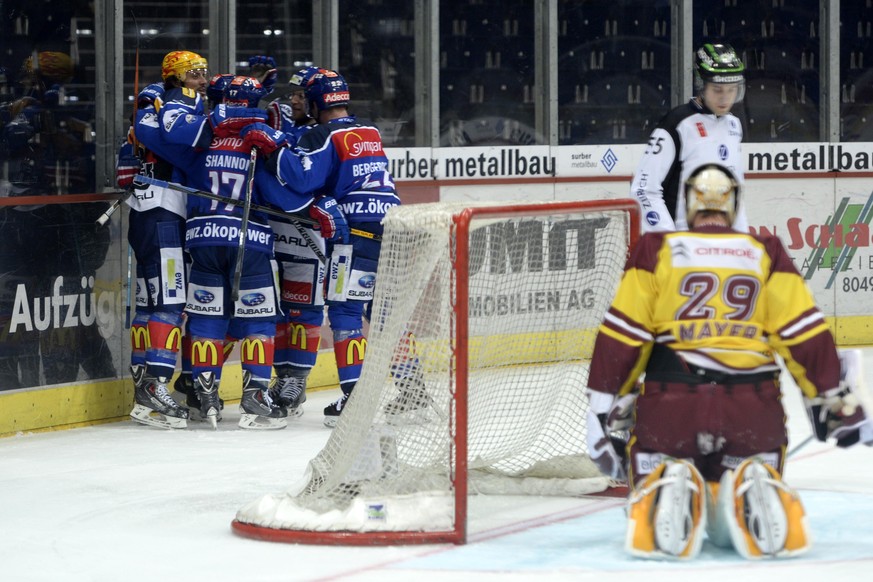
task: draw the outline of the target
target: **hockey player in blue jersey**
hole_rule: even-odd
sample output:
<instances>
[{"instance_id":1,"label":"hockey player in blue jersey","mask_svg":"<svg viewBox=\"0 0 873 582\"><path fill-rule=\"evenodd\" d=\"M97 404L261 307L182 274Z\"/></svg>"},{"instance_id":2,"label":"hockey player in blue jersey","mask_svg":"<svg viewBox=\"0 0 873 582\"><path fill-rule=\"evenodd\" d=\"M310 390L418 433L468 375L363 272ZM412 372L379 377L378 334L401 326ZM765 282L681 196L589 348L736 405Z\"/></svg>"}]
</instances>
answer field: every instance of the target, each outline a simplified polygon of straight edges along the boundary
<instances>
[{"instance_id":1,"label":"hockey player in blue jersey","mask_svg":"<svg viewBox=\"0 0 873 582\"><path fill-rule=\"evenodd\" d=\"M183 250L185 215L185 200L178 193L157 186L132 191L126 202L130 206L128 239L136 259L136 310L131 326L131 372L134 382L135 405L130 416L140 423L162 427L181 428L186 426L188 411L178 405L168 393L167 384L173 375L179 350L186 290ZM164 144L160 134L158 118L165 92L187 90L193 94L203 89L208 62L198 54L187 51L174 51L166 55L162 63L163 84L148 85L137 97L137 110L128 141L119 153L118 180L120 186L128 188L137 172L163 180L173 180L174 168L170 161L189 148Z\"/></svg>"},{"instance_id":2,"label":"hockey player in blue jersey","mask_svg":"<svg viewBox=\"0 0 873 582\"><path fill-rule=\"evenodd\" d=\"M243 259L238 289L233 288L236 262L240 252L239 233L244 219L241 207L189 195L186 244L192 260L187 306L192 346L193 379L201 401L201 414L215 426L220 417L217 393L221 374L223 347L230 319L238 318L242 337L240 348L244 380L240 424L242 428L283 428L286 424L286 409L273 405L267 392L273 364L275 327L278 307L273 266L273 234L264 215L251 211L245 231ZM239 134L240 125L266 114L254 108L266 92L253 77L235 77L225 90L224 103L210 113L208 125L202 128L203 134L211 136L207 150L194 153L191 162L186 164L188 185L229 199L244 200L248 196L253 204L274 206L291 213L308 209L310 215L319 220L322 228L341 238L348 238L348 228L333 198L324 198L314 202L310 195L289 190L258 163L252 175L252 147L258 147L266 156L284 145L284 135L259 122L261 129L253 132L244 141ZM232 299L233 291L238 291L238 299Z\"/></svg>"},{"instance_id":3,"label":"hockey player in blue jersey","mask_svg":"<svg viewBox=\"0 0 873 582\"><path fill-rule=\"evenodd\" d=\"M301 405L306 399L306 381L316 362L324 317L324 286L326 266L319 256L325 254L326 244L320 231L291 220L270 216L270 223L275 235L274 249L279 267L281 314L277 323L275 361L276 383L271 395L276 402L287 408L290 416L300 416L303 412ZM309 114L304 93L307 83L323 69L310 65L294 73L289 80L290 104L273 101L268 107L269 125L284 132L288 139L289 145L293 147L304 133L314 127L316 122Z\"/></svg>"},{"instance_id":4,"label":"hockey player in blue jersey","mask_svg":"<svg viewBox=\"0 0 873 582\"><path fill-rule=\"evenodd\" d=\"M346 277L331 277L328 283L327 304L342 395L336 402L325 408L325 426L333 427L360 376L366 345L363 333L363 314L365 306L372 300L382 230L381 221L389 207L400 204L382 147L381 135L376 127L360 123L348 112L349 88L344 78L334 71L325 71L315 74L306 87L305 94L311 117L319 123L300 136L296 152L283 147L267 159L267 165L280 181L296 192L335 197L351 228L372 236L353 235L349 246L323 232L329 243L328 248L332 266L327 272L347 269ZM245 137L250 130L264 133L260 123L242 131Z\"/></svg>"}]
</instances>

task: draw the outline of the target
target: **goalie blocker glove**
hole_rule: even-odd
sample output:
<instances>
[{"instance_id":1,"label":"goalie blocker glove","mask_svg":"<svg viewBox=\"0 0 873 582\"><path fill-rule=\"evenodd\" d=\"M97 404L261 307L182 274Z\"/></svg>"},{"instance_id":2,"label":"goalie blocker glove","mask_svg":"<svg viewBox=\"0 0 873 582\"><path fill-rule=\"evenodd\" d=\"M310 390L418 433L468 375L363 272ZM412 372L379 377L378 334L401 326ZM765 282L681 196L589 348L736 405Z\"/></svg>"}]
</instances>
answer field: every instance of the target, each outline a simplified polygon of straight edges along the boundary
<instances>
[{"instance_id":1,"label":"goalie blocker glove","mask_svg":"<svg viewBox=\"0 0 873 582\"><path fill-rule=\"evenodd\" d=\"M587 428L587 443L591 459L603 474L617 481L627 481L627 476L625 467L624 448L626 443L620 439L609 436L607 424L610 411L615 407L616 398L609 394L588 389L589 402Z\"/></svg>"},{"instance_id":2,"label":"goalie blocker glove","mask_svg":"<svg viewBox=\"0 0 873 582\"><path fill-rule=\"evenodd\" d=\"M243 140L246 148L256 147L264 157L268 157L280 148L287 144L287 135L265 123L259 122L248 125L238 133Z\"/></svg>"},{"instance_id":3,"label":"goalie blocker glove","mask_svg":"<svg viewBox=\"0 0 873 582\"><path fill-rule=\"evenodd\" d=\"M320 227L321 235L326 240L343 244L348 244L350 235L350 230L346 219L337 202L333 197L327 196L323 196L314 200L312 204L309 208L310 217L318 221Z\"/></svg>"}]
</instances>

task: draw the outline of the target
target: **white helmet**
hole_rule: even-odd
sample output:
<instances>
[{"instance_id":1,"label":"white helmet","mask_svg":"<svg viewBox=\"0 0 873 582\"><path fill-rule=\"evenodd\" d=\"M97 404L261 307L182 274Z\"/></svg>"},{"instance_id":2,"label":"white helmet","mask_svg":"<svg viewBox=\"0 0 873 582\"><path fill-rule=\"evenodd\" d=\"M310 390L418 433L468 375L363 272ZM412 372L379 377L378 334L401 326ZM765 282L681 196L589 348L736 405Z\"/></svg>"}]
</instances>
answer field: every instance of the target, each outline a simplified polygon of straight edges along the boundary
<instances>
[{"instance_id":1,"label":"white helmet","mask_svg":"<svg viewBox=\"0 0 873 582\"><path fill-rule=\"evenodd\" d=\"M707 211L722 212L726 214L729 224L733 224L736 214L739 197L739 184L732 172L726 167L716 164L706 164L696 169L685 182L686 218L689 228L693 223L694 218L698 212Z\"/></svg>"}]
</instances>

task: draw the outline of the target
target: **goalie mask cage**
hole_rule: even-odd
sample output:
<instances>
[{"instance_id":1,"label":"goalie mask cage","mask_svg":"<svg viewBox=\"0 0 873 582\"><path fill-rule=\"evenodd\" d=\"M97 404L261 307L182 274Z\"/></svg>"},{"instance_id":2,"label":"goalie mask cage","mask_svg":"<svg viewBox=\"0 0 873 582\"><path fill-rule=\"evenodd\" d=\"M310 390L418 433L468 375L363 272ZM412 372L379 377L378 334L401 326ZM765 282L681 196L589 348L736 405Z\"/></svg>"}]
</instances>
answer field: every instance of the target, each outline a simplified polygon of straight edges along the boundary
<instances>
[{"instance_id":1,"label":"goalie mask cage","mask_svg":"<svg viewBox=\"0 0 873 582\"><path fill-rule=\"evenodd\" d=\"M639 229L638 206L634 200L509 204L433 203L392 208L386 218L365 360L360 379L322 451L311 460L301 481L285 493L263 496L239 510L231 527L237 534L266 540L302 543L377 545L466 541L468 493L515 495L578 495L602 491L610 484L587 457L586 432L587 402L585 395L588 363L599 324L611 301ZM361 357L350 346L348 358Z\"/></svg>"}]
</instances>

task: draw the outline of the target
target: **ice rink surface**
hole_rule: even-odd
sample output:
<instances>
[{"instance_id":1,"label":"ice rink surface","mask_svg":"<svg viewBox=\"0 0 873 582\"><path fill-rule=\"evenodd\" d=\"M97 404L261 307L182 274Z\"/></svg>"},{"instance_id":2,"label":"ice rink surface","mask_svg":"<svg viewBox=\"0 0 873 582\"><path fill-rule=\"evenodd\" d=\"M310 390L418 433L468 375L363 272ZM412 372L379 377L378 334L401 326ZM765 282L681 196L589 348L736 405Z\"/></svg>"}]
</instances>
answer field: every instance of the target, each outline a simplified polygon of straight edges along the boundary
<instances>
[{"instance_id":1,"label":"ice rink surface","mask_svg":"<svg viewBox=\"0 0 873 582\"><path fill-rule=\"evenodd\" d=\"M786 466L786 481L800 492L808 514L815 545L808 555L792 560L750 562L705 542L700 557L689 563L641 561L623 553L624 519L623 500L612 498L562 498L472 497L468 544L369 548L296 545L255 541L232 534L230 524L238 508L262 494L280 492L299 479L309 459L324 445L330 430L323 427L321 409L339 394L338 389L311 393L303 416L282 431L244 431L237 428L236 405L229 405L218 432L193 421L186 430L170 431L141 426L128 421L58 432L20 435L0 440L0 578L3 582L234 581L268 582L314 580L430 581L559 580L612 582L696 580L710 582L868 580L873 576L873 448L859 446L846 451L813 441L793 452ZM812 434L796 387L785 381L785 401L792 449ZM873 387L873 349L864 349L866 385Z\"/></svg>"}]
</instances>

